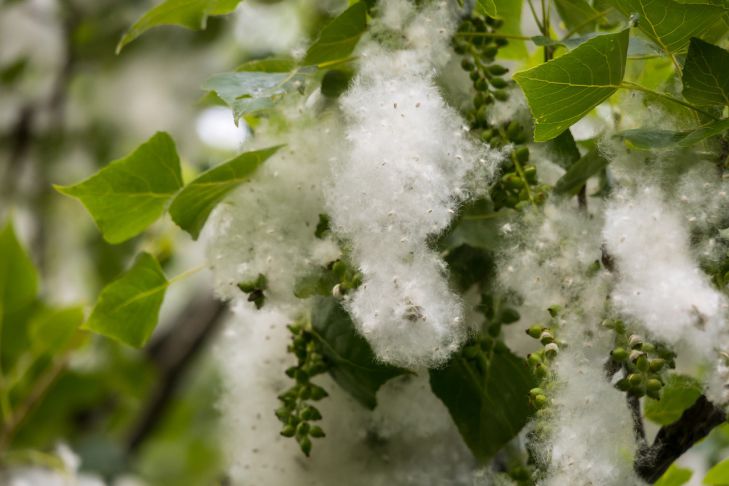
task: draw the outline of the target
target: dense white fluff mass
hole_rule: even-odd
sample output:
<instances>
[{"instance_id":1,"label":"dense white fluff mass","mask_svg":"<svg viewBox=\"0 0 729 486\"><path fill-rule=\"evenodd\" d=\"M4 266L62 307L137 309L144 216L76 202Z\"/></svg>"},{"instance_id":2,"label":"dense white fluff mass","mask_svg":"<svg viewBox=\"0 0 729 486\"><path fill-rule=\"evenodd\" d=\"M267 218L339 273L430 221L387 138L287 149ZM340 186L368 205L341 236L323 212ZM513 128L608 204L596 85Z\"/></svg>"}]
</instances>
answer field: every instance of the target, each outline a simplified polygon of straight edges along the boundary
<instances>
[{"instance_id":1,"label":"dense white fluff mass","mask_svg":"<svg viewBox=\"0 0 729 486\"><path fill-rule=\"evenodd\" d=\"M259 273L267 276L268 286L266 296L268 305L296 306L293 289L296 280L314 265L326 263L337 258L339 249L331 239L320 240L314 237L319 215L324 212L323 185L328 173L327 158L331 156L339 132L334 129L337 123L335 116L332 120L322 119L316 127L297 132L288 138L288 143L262 165L250 181L239 188L216 212L212 226L213 237L208 247L208 258L215 275L217 293L226 300L247 298L236 286L239 282L255 279Z\"/></svg>"},{"instance_id":2,"label":"dense white fluff mass","mask_svg":"<svg viewBox=\"0 0 729 486\"><path fill-rule=\"evenodd\" d=\"M572 343L571 347L560 354L552 366L558 378L554 393L550 397L552 404L546 448L550 451L548 476L541 484L545 486L583 485L606 486L630 486L643 483L634 475L632 462L635 446L632 428L632 420L623 393L615 389L605 377L601 358L610 350L605 346L594 343L584 335L580 341ZM577 329L581 326L580 321L567 325ZM610 342L604 335L601 342Z\"/></svg>"},{"instance_id":3,"label":"dense white fluff mass","mask_svg":"<svg viewBox=\"0 0 729 486\"><path fill-rule=\"evenodd\" d=\"M223 373L225 392L220 403L227 423L224 429L226 448L232 466L229 472L234 484L242 486L279 485L314 486L337 486L343 484L357 486L470 486L477 465L462 440L445 407L430 391L427 375L390 380L378 393L378 407L370 412L355 401L326 375L318 376L312 380L327 389L330 396L315 404L324 415L320 423L328 437L314 441L314 451L309 458L304 457L295 441L279 435L280 423L273 412L280 405L276 397L293 383L283 372L296 359L285 350L290 335L284 326L291 321L286 315L266 307L258 311L240 304L236 309L236 316L222 336L217 349Z\"/></svg>"},{"instance_id":4,"label":"dense white fluff mass","mask_svg":"<svg viewBox=\"0 0 729 486\"><path fill-rule=\"evenodd\" d=\"M446 229L460 202L467 197L469 180L489 178L495 170L497 156L485 147L474 144L463 127L464 121L444 100L434 82L435 70L443 51L442 43L449 37L452 20L447 7L441 6L408 17L403 2L383 3L387 22L413 17L404 27L406 49L389 51L373 43L361 55L360 71L349 91L342 97L341 107L347 119L346 139L348 143L345 156L333 168L332 185L327 194L327 203L335 231L351 243L353 259L363 274L363 284L348 300L347 305L361 333L367 338L381 360L406 366L434 365L442 362L460 345L466 334L460 300L448 287L442 260L428 248L428 238Z\"/></svg>"},{"instance_id":5,"label":"dense white fluff mass","mask_svg":"<svg viewBox=\"0 0 729 486\"><path fill-rule=\"evenodd\" d=\"M641 189L636 195L619 194L607 208L603 233L607 251L615 259L619 278L612 294L612 301L617 310L641 323L652 336L672 344L683 342L699 352L710 351L724 324L725 301L721 294L714 289L693 258L690 250L688 228L681 215L663 202L660 192L655 187Z\"/></svg>"}]
</instances>

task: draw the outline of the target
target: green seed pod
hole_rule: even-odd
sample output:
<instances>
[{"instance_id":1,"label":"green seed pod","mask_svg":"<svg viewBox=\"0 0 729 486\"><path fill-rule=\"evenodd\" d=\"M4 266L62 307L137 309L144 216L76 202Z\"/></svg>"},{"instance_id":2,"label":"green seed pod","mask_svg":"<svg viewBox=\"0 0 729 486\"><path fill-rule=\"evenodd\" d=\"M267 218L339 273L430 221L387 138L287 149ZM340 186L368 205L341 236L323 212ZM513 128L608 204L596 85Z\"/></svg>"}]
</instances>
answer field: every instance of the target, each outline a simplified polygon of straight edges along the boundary
<instances>
[{"instance_id":1,"label":"green seed pod","mask_svg":"<svg viewBox=\"0 0 729 486\"><path fill-rule=\"evenodd\" d=\"M617 347L610 352L612 361L621 362L625 361L628 357L628 353L625 349L621 347Z\"/></svg>"},{"instance_id":2,"label":"green seed pod","mask_svg":"<svg viewBox=\"0 0 729 486\"><path fill-rule=\"evenodd\" d=\"M507 308L502 309L500 315L500 321L505 324L510 324L516 322L520 319L520 315L517 310L509 307L505 307Z\"/></svg>"},{"instance_id":3,"label":"green seed pod","mask_svg":"<svg viewBox=\"0 0 729 486\"><path fill-rule=\"evenodd\" d=\"M504 38L495 38L494 40L495 44L499 47L504 47L508 45L509 43L508 39Z\"/></svg>"},{"instance_id":4,"label":"green seed pod","mask_svg":"<svg viewBox=\"0 0 729 486\"><path fill-rule=\"evenodd\" d=\"M557 304L556 304L547 308L548 313L549 313L552 318L556 318L562 310L561 306ZM526 166L524 169L526 173Z\"/></svg>"},{"instance_id":5,"label":"green seed pod","mask_svg":"<svg viewBox=\"0 0 729 486\"><path fill-rule=\"evenodd\" d=\"M633 349L640 348L643 343L643 338L636 334L632 334L629 338L628 342L629 346Z\"/></svg>"},{"instance_id":6,"label":"green seed pod","mask_svg":"<svg viewBox=\"0 0 729 486\"><path fill-rule=\"evenodd\" d=\"M276 417L283 423L287 423L289 418L291 414L291 409L288 407L284 405L284 406L279 407L275 412Z\"/></svg>"},{"instance_id":7,"label":"green seed pod","mask_svg":"<svg viewBox=\"0 0 729 486\"><path fill-rule=\"evenodd\" d=\"M466 53L467 48L467 44L461 41L456 41L454 44L454 50L457 54L462 55Z\"/></svg>"},{"instance_id":8,"label":"green seed pod","mask_svg":"<svg viewBox=\"0 0 729 486\"><path fill-rule=\"evenodd\" d=\"M488 88L488 83L485 78L479 77L477 81L474 84L475 89L478 91L486 91Z\"/></svg>"},{"instance_id":9,"label":"green seed pod","mask_svg":"<svg viewBox=\"0 0 729 486\"><path fill-rule=\"evenodd\" d=\"M464 58L461 62L461 66L464 70L468 71L472 71L475 67L474 63L469 59L468 58Z\"/></svg>"},{"instance_id":10,"label":"green seed pod","mask_svg":"<svg viewBox=\"0 0 729 486\"><path fill-rule=\"evenodd\" d=\"M646 390L646 395L651 398L655 400L660 400L660 392L656 390Z\"/></svg>"},{"instance_id":11,"label":"green seed pod","mask_svg":"<svg viewBox=\"0 0 729 486\"><path fill-rule=\"evenodd\" d=\"M548 403L548 398L544 395L538 395L534 397L533 402L535 406L537 409L541 409L545 407Z\"/></svg>"},{"instance_id":12,"label":"green seed pod","mask_svg":"<svg viewBox=\"0 0 729 486\"><path fill-rule=\"evenodd\" d=\"M558 354L559 348L557 344L553 342L546 345L544 351L545 351L545 355L549 358L553 358Z\"/></svg>"},{"instance_id":13,"label":"green seed pod","mask_svg":"<svg viewBox=\"0 0 729 486\"><path fill-rule=\"evenodd\" d=\"M310 426L307 422L300 422L296 428L296 435L299 436L303 436L308 434Z\"/></svg>"},{"instance_id":14,"label":"green seed pod","mask_svg":"<svg viewBox=\"0 0 729 486\"><path fill-rule=\"evenodd\" d=\"M615 384L616 388L622 391L628 391L631 387L630 383L629 382L626 378L622 378Z\"/></svg>"},{"instance_id":15,"label":"green seed pod","mask_svg":"<svg viewBox=\"0 0 729 486\"><path fill-rule=\"evenodd\" d=\"M535 397L539 395L544 395L545 393L543 390L543 389L536 387L538 388L532 388L529 392L530 397L534 398Z\"/></svg>"},{"instance_id":16,"label":"green seed pod","mask_svg":"<svg viewBox=\"0 0 729 486\"><path fill-rule=\"evenodd\" d=\"M514 156L518 162L523 163L527 162L529 159L530 153L528 147L522 146L523 147L518 147L514 152ZM534 169L535 175L536 173L536 169Z\"/></svg>"},{"instance_id":17,"label":"green seed pod","mask_svg":"<svg viewBox=\"0 0 729 486\"><path fill-rule=\"evenodd\" d=\"M491 92L495 99L496 99L503 102L503 101L507 101L509 99L509 95L508 91L504 90L498 90Z\"/></svg>"},{"instance_id":18,"label":"green seed pod","mask_svg":"<svg viewBox=\"0 0 729 486\"><path fill-rule=\"evenodd\" d=\"M502 27L504 23L505 22L501 19L492 19L492 20L491 24L494 29L498 29Z\"/></svg>"},{"instance_id":19,"label":"green seed pod","mask_svg":"<svg viewBox=\"0 0 729 486\"><path fill-rule=\"evenodd\" d=\"M280 432L280 436L281 435L285 437L292 437L294 436L296 432L296 428L294 426L290 425L285 425Z\"/></svg>"},{"instance_id":20,"label":"green seed pod","mask_svg":"<svg viewBox=\"0 0 729 486\"><path fill-rule=\"evenodd\" d=\"M482 54L484 58L488 59L492 59L497 55L498 51L498 47L495 45L488 45L482 50Z\"/></svg>"},{"instance_id":21,"label":"green seed pod","mask_svg":"<svg viewBox=\"0 0 729 486\"><path fill-rule=\"evenodd\" d=\"M500 77L494 77L490 79L490 85L497 89L502 89L507 87L508 86L508 82L502 78Z\"/></svg>"},{"instance_id":22,"label":"green seed pod","mask_svg":"<svg viewBox=\"0 0 729 486\"><path fill-rule=\"evenodd\" d=\"M535 324L526 330L526 333L531 337L535 339L538 339L541 335L544 330L543 326L539 325L540 324Z\"/></svg>"},{"instance_id":23,"label":"green seed pod","mask_svg":"<svg viewBox=\"0 0 729 486\"><path fill-rule=\"evenodd\" d=\"M508 69L505 67L501 65L497 64L495 64L488 66L488 72L492 75L497 76L501 76L507 73L508 73Z\"/></svg>"},{"instance_id":24,"label":"green seed pod","mask_svg":"<svg viewBox=\"0 0 729 486\"><path fill-rule=\"evenodd\" d=\"M302 420L320 420L322 417L321 413L314 407L309 405L302 410L301 415Z\"/></svg>"},{"instance_id":25,"label":"green seed pod","mask_svg":"<svg viewBox=\"0 0 729 486\"><path fill-rule=\"evenodd\" d=\"M637 369L643 372L648 371L649 368L649 364L648 360L645 355L643 355L638 358L635 363Z\"/></svg>"},{"instance_id":26,"label":"green seed pod","mask_svg":"<svg viewBox=\"0 0 729 486\"><path fill-rule=\"evenodd\" d=\"M524 181L517 175L513 173L509 173L502 177L502 181L508 189L521 189L524 185Z\"/></svg>"},{"instance_id":27,"label":"green seed pod","mask_svg":"<svg viewBox=\"0 0 729 486\"><path fill-rule=\"evenodd\" d=\"M544 330L539 337L541 344L546 345L550 343L554 342L554 337L549 330Z\"/></svg>"},{"instance_id":28,"label":"green seed pod","mask_svg":"<svg viewBox=\"0 0 729 486\"><path fill-rule=\"evenodd\" d=\"M312 448L312 444L311 441L308 436L297 436L297 441L303 453L308 457L310 454Z\"/></svg>"},{"instance_id":29,"label":"green seed pod","mask_svg":"<svg viewBox=\"0 0 729 486\"><path fill-rule=\"evenodd\" d=\"M485 129L481 134L481 140L485 142L487 142L493 137L494 133L492 129Z\"/></svg>"},{"instance_id":30,"label":"green seed pod","mask_svg":"<svg viewBox=\"0 0 729 486\"><path fill-rule=\"evenodd\" d=\"M632 373L627 376L627 379L632 388L641 385L643 379L641 375L637 373Z\"/></svg>"},{"instance_id":31,"label":"green seed pod","mask_svg":"<svg viewBox=\"0 0 729 486\"><path fill-rule=\"evenodd\" d=\"M251 281L247 281L238 283L237 285L240 290L245 293L249 293L253 292L256 288L256 282L257 281L253 280Z\"/></svg>"},{"instance_id":32,"label":"green seed pod","mask_svg":"<svg viewBox=\"0 0 729 486\"><path fill-rule=\"evenodd\" d=\"M658 372L663 368L666 363L665 359L659 358L654 358L656 359L651 359L649 362L649 367L652 372Z\"/></svg>"},{"instance_id":33,"label":"green seed pod","mask_svg":"<svg viewBox=\"0 0 729 486\"><path fill-rule=\"evenodd\" d=\"M311 426L309 430L309 436L315 438L321 438L325 437L325 434L321 427L317 426Z\"/></svg>"},{"instance_id":34,"label":"green seed pod","mask_svg":"<svg viewBox=\"0 0 729 486\"><path fill-rule=\"evenodd\" d=\"M527 357L528 363L532 366L536 366L542 363L542 359L538 353L531 353L527 355Z\"/></svg>"},{"instance_id":35,"label":"green seed pod","mask_svg":"<svg viewBox=\"0 0 729 486\"><path fill-rule=\"evenodd\" d=\"M652 379L647 380L646 385L645 383L646 390L651 391L659 391L662 387L663 385L660 380L654 378Z\"/></svg>"},{"instance_id":36,"label":"green seed pod","mask_svg":"<svg viewBox=\"0 0 729 486\"><path fill-rule=\"evenodd\" d=\"M655 351L655 347L653 344L646 342L645 342L641 345L641 349L643 352L650 353L651 353Z\"/></svg>"},{"instance_id":37,"label":"green seed pod","mask_svg":"<svg viewBox=\"0 0 729 486\"><path fill-rule=\"evenodd\" d=\"M533 185L538 182L537 175L537 170L534 165L528 164L523 169L524 175L528 183Z\"/></svg>"},{"instance_id":38,"label":"green seed pod","mask_svg":"<svg viewBox=\"0 0 729 486\"><path fill-rule=\"evenodd\" d=\"M542 379L546 378L548 374L548 368L543 364L541 364L536 367L534 371L537 378Z\"/></svg>"},{"instance_id":39,"label":"green seed pod","mask_svg":"<svg viewBox=\"0 0 729 486\"><path fill-rule=\"evenodd\" d=\"M312 383L311 385L310 383L310 398L315 401L321 400L322 399L328 396L328 394L325 389L319 386Z\"/></svg>"},{"instance_id":40,"label":"green seed pod","mask_svg":"<svg viewBox=\"0 0 729 486\"><path fill-rule=\"evenodd\" d=\"M463 355L467 358L472 359L476 358L479 354L481 349L477 346L472 345L464 347L463 351Z\"/></svg>"},{"instance_id":41,"label":"green seed pod","mask_svg":"<svg viewBox=\"0 0 729 486\"><path fill-rule=\"evenodd\" d=\"M469 73L469 77L471 80L471 81L475 83L476 82L481 78L481 74L476 68Z\"/></svg>"}]
</instances>

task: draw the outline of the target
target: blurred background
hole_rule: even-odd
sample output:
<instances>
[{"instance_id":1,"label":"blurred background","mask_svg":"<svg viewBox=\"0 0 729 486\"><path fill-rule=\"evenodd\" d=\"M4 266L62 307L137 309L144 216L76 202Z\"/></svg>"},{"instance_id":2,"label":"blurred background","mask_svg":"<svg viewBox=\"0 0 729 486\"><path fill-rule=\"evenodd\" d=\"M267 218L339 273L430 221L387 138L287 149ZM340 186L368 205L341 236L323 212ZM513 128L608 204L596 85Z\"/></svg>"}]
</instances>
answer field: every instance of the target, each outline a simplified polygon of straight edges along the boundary
<instances>
[{"instance_id":1,"label":"blurred background","mask_svg":"<svg viewBox=\"0 0 729 486\"><path fill-rule=\"evenodd\" d=\"M213 73L231 70L244 61L305 48L311 33L345 6L347 1L327 0L244 1L233 15L209 18L206 31L195 32L175 27L156 28L115 55L115 46L126 29L157 2L153 0L0 0L0 222L12 221L22 244L28 249L40 273L42 298L57 306L92 304L102 287L122 271L136 252L143 249L157 255L169 276L204 262L205 241L194 242L166 218L141 236L118 246L106 243L80 204L53 191L52 184L67 184L81 180L116 158L121 158L158 131L169 132L177 144L185 173L195 174L236 154L250 131L243 121L236 127L229 109L199 87ZM15 431L10 448L4 443L0 484L66 484L70 473L79 484L225 484L227 479L217 436L219 425L216 406L219 383L214 361L215 335L227 315L222 304L213 299L211 277L203 272L170 290L163 306L160 325L147 348L138 351L96 336L71 355L68 364L34 402ZM32 396L43 363L24 353L25 337L5 325L0 350L17 392Z\"/></svg>"}]
</instances>

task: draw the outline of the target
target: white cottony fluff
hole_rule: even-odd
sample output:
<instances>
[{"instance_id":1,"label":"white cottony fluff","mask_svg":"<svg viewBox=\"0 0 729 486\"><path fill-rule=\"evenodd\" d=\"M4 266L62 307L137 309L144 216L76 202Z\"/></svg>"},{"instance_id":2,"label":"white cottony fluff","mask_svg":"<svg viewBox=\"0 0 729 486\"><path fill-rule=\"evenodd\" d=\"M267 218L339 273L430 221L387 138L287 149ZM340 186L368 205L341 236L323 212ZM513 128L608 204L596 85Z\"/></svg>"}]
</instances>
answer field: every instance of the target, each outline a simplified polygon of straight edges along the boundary
<instances>
[{"instance_id":1,"label":"white cottony fluff","mask_svg":"<svg viewBox=\"0 0 729 486\"><path fill-rule=\"evenodd\" d=\"M632 428L632 421L623 393L615 389L606 379L600 357L605 355L608 349L593 349L593 345L586 337L579 342L574 342L571 347L560 354L552 367L558 377L557 389L551 397L552 403L548 449L551 453L547 477L540 485L545 486L584 485L599 486L628 486L643 484L634 474L632 462L635 446ZM573 327L578 327L582 324L576 321ZM602 342L610 342L603 336Z\"/></svg>"},{"instance_id":2,"label":"white cottony fluff","mask_svg":"<svg viewBox=\"0 0 729 486\"><path fill-rule=\"evenodd\" d=\"M407 49L388 51L377 45L370 45L361 55L360 71L351 88L342 98L341 107L347 118L347 154L333 169L332 185L326 196L335 231L352 243L352 257L363 273L363 284L346 303L359 329L368 340L381 360L405 366L422 366L442 363L459 345L466 335L460 300L448 287L442 260L428 248L428 239L446 228L457 208L467 195L468 178L486 178L493 174L498 157L486 147L474 144L463 129L464 122L454 110L446 104L434 82L436 64L453 23L447 7L438 7L416 14L409 25L404 26ZM395 18L410 18L403 14L403 2L395 2L398 11L385 15L391 24Z\"/></svg>"},{"instance_id":3,"label":"white cottony fluff","mask_svg":"<svg viewBox=\"0 0 729 486\"><path fill-rule=\"evenodd\" d=\"M711 350L724 324L725 301L721 294L713 288L693 258L690 250L688 228L678 213L665 204L658 189L648 186L634 195L619 194L607 208L603 234L607 251L616 261L619 278L612 295L613 304L617 310L641 323L652 336L672 344L685 343L701 355Z\"/></svg>"},{"instance_id":4,"label":"white cottony fluff","mask_svg":"<svg viewBox=\"0 0 729 486\"><path fill-rule=\"evenodd\" d=\"M290 335L285 326L291 319L268 305L257 311L241 303L235 307L236 316L221 337L217 348L225 386L221 406L226 420L224 429L226 449L231 465L229 472L234 484L242 486L278 485L321 486L471 486L477 465L461 438L446 408L431 392L426 373L416 377L403 377L389 381L378 392L378 407L371 412L355 401L327 375L317 376L314 381L324 387L330 396L315 405L324 415L320 424L328 436L315 442L312 456L305 459L295 441L278 435L281 425L273 412L280 404L276 397L293 383L283 372L296 360L285 348Z\"/></svg>"}]
</instances>

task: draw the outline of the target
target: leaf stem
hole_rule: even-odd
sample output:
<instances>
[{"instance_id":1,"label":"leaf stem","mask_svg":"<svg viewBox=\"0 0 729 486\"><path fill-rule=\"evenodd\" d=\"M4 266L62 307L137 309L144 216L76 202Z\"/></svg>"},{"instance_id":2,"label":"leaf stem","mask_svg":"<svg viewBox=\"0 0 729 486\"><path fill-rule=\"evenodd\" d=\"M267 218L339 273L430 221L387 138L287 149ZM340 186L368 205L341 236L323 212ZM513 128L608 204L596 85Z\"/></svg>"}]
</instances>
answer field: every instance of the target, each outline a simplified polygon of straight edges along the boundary
<instances>
[{"instance_id":1,"label":"leaf stem","mask_svg":"<svg viewBox=\"0 0 729 486\"><path fill-rule=\"evenodd\" d=\"M172 285L172 284L185 279L199 272L207 267L207 264L201 264L185 271L168 280L168 285Z\"/></svg>"},{"instance_id":2,"label":"leaf stem","mask_svg":"<svg viewBox=\"0 0 729 486\"><path fill-rule=\"evenodd\" d=\"M521 165L516 156L514 151L512 151L511 156L513 162L515 166L517 172L519 176L524 184L528 198L532 206L536 207L537 206L533 198L529 185L529 183L526 178Z\"/></svg>"},{"instance_id":3,"label":"leaf stem","mask_svg":"<svg viewBox=\"0 0 729 486\"><path fill-rule=\"evenodd\" d=\"M532 37L527 36L504 34L496 33L474 32L463 32L459 33L456 33L455 36L466 37L484 37L497 38L512 39L526 41L533 41Z\"/></svg>"},{"instance_id":4,"label":"leaf stem","mask_svg":"<svg viewBox=\"0 0 729 486\"><path fill-rule=\"evenodd\" d=\"M620 88L644 92L662 98L690 109L696 112L704 115L714 120L717 120L716 116L706 111L680 99L665 93L658 92L629 81L623 81L618 87Z\"/></svg>"},{"instance_id":5,"label":"leaf stem","mask_svg":"<svg viewBox=\"0 0 729 486\"><path fill-rule=\"evenodd\" d=\"M532 2L532 0L528 0L528 4L530 8L533 18L537 26L542 33L544 29L538 15L537 16L536 10Z\"/></svg>"}]
</instances>

